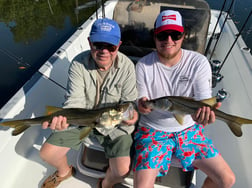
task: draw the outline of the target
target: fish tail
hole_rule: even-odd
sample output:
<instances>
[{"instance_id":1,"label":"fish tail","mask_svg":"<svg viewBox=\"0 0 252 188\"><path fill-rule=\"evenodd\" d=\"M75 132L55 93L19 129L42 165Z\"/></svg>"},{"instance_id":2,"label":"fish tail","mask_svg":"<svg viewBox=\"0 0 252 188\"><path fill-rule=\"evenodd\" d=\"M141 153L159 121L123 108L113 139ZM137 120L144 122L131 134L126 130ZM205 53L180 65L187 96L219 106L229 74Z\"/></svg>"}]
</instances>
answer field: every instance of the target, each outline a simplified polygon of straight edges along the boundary
<instances>
[{"instance_id":1,"label":"fish tail","mask_svg":"<svg viewBox=\"0 0 252 188\"><path fill-rule=\"evenodd\" d=\"M92 129L91 127L86 127L82 128L82 129L80 133L80 140L81 140L86 137L88 136Z\"/></svg>"},{"instance_id":2,"label":"fish tail","mask_svg":"<svg viewBox=\"0 0 252 188\"><path fill-rule=\"evenodd\" d=\"M20 125L16 127L15 128L12 132L12 135L15 136L23 132L28 128L31 126L29 125Z\"/></svg>"},{"instance_id":3,"label":"fish tail","mask_svg":"<svg viewBox=\"0 0 252 188\"><path fill-rule=\"evenodd\" d=\"M241 126L243 125L236 122L229 122L228 125L230 129L235 136L240 137L242 136L242 131Z\"/></svg>"},{"instance_id":4,"label":"fish tail","mask_svg":"<svg viewBox=\"0 0 252 188\"><path fill-rule=\"evenodd\" d=\"M235 136L236 135L238 137L242 136L242 130L241 128L243 124L252 124L252 120L238 117L237 116L234 120L233 118L233 121L229 121L228 125L231 130Z\"/></svg>"},{"instance_id":5,"label":"fish tail","mask_svg":"<svg viewBox=\"0 0 252 188\"><path fill-rule=\"evenodd\" d=\"M30 127L31 126L26 124L22 121L17 120L17 121L1 122L0 124L3 126L7 126L15 129L13 130L12 135L15 136L21 133L26 130L26 129Z\"/></svg>"}]
</instances>

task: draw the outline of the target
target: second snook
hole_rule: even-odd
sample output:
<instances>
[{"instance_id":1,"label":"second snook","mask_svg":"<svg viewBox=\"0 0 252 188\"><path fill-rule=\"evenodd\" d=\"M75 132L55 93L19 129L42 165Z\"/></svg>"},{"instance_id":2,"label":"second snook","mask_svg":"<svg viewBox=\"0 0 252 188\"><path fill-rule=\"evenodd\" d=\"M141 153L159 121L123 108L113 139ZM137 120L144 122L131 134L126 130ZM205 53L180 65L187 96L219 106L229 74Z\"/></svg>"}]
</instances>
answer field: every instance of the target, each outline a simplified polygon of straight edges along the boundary
<instances>
[{"instance_id":1,"label":"second snook","mask_svg":"<svg viewBox=\"0 0 252 188\"><path fill-rule=\"evenodd\" d=\"M133 103L125 103L123 104L118 104L110 107L106 107L98 109L88 110L89 109L73 108L66 109L50 106L47 107L47 115L28 119L15 120L7 121L0 122L0 125L9 127L14 128L12 135L15 136L21 133L31 126L41 125L45 121L51 122L53 117L61 115L67 117L67 122L71 125L69 126L73 125L89 127L90 129L83 129L83 132L80 133L80 139L81 139L88 135L91 129L96 127L104 127L108 129L114 128L116 125L120 124L123 120L127 120L132 119L134 111Z\"/></svg>"},{"instance_id":2,"label":"second snook","mask_svg":"<svg viewBox=\"0 0 252 188\"><path fill-rule=\"evenodd\" d=\"M207 106L211 107L212 109L215 113L216 118L225 122L229 127L235 136L239 137L242 136L242 132L241 128L242 124L252 124L252 120L228 114L214 108L213 107L216 103L216 99L215 97L201 101L196 101L193 99L188 97L174 96L165 96L167 97L163 97L150 100L145 102L145 106L155 109L159 109L169 111L174 114L175 119L182 125L183 123L183 117L187 114L194 114L200 107Z\"/></svg>"}]
</instances>

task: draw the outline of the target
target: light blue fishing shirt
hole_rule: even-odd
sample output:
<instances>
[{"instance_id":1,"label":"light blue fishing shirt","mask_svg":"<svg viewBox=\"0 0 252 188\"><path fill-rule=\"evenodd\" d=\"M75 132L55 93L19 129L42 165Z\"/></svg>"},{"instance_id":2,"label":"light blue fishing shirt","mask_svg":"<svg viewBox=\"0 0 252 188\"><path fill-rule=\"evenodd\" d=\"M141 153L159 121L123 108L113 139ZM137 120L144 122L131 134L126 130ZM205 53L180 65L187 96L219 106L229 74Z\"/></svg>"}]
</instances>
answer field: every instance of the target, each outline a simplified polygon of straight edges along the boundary
<instances>
[{"instance_id":1,"label":"light blue fishing shirt","mask_svg":"<svg viewBox=\"0 0 252 188\"><path fill-rule=\"evenodd\" d=\"M69 70L69 74L66 97L66 100L64 104L64 108L79 108L92 109L95 107L104 107L109 106L109 104L114 103L130 101L135 101L137 97L136 82L135 67L131 60L126 56L119 52L115 61L108 74L104 80L101 86L99 96L100 97L99 104L96 106L97 84L97 68L95 62L91 56L90 51L85 51L74 58L70 66ZM104 135L109 135L113 139L121 135L125 134L129 134L133 132L135 126L126 126L120 125L119 127L109 130L101 128L97 128L98 131Z\"/></svg>"}]
</instances>

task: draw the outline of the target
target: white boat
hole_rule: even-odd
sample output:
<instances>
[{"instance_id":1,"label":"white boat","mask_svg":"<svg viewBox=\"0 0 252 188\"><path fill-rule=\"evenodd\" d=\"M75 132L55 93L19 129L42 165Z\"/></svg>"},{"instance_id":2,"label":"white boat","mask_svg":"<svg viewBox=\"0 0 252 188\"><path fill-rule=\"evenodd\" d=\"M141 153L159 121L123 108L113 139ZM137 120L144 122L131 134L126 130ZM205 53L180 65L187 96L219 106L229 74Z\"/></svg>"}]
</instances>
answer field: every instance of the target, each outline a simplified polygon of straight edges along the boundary
<instances>
[{"instance_id":1,"label":"white boat","mask_svg":"<svg viewBox=\"0 0 252 188\"><path fill-rule=\"evenodd\" d=\"M198 8L186 1L178 1L184 5L167 3L175 1L136 1L132 2L125 0L121 1L110 0L87 20L40 68L33 76L0 110L0 119L24 119L44 115L46 105L61 106L63 105L68 73L67 72L72 59L79 53L89 49L87 38L92 24L96 20L96 16L101 17L105 13L106 17L115 19L122 29L123 45L120 50L129 56L135 61L143 55L153 50L150 34L154 21L161 9L179 9L182 14L187 15L188 11L195 14L186 21L194 24L186 26L188 30L187 37L187 43L184 47L204 53L206 45L214 30L216 35L222 30L218 43L213 54L214 39L207 56L212 55L213 60L226 60L220 72L224 77L213 89L213 94L224 88L228 97L224 100L220 109L225 112L252 119L252 89L251 85L252 79L252 57L249 50L241 37L237 38L238 31L232 19L225 19L227 15L224 11L219 19L220 11L212 10L201 0L195 1L194 4L199 6ZM42 130L40 126L33 126L17 137L11 135L12 130L0 126L0 162L1 166L0 177L1 187L8 188L24 187L29 188L40 187L46 177L56 170L40 159L39 152L41 146L49 135L51 130ZM252 168L252 139L250 135L252 131L252 125L246 125L242 126L243 133L242 137L235 137L224 123L218 120L214 124L206 126L206 133L213 141L236 175L236 182L234 187L241 188L247 188L252 187L252 180L249 173ZM69 163L76 167L78 173L58 186L62 188L73 187L78 188L96 187L97 179L105 174L102 170L107 162L101 157L95 157L103 154L102 148L91 140L87 139L80 151L70 151L68 155ZM201 187L205 177L203 173L198 170L188 174L181 173L180 168L175 167L168 176L157 180L155 187ZM132 177L127 177L124 184L116 187L132 187ZM235 44L231 51L230 55L226 58L228 52L233 43ZM195 18L203 18L202 22L198 22ZM225 21L224 30L220 29ZM86 154L82 157L84 148ZM174 166L179 165L174 162Z\"/></svg>"}]
</instances>

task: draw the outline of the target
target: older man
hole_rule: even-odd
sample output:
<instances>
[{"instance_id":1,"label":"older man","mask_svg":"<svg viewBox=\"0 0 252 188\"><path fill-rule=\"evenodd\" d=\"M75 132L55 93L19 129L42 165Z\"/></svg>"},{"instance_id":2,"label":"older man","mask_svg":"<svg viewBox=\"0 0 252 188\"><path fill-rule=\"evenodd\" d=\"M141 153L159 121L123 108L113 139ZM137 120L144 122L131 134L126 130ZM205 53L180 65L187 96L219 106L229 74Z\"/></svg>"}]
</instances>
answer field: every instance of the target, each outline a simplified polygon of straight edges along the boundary
<instances>
[{"instance_id":1,"label":"older man","mask_svg":"<svg viewBox=\"0 0 252 188\"><path fill-rule=\"evenodd\" d=\"M135 100L137 96L136 85L135 71L133 63L124 55L118 51L119 47L122 43L120 39L121 35L119 25L113 20L105 18L96 20L92 26L89 38L88 38L91 50L83 52L75 57L69 69L69 76L67 92L67 98L64 104L64 108L84 108L89 109L103 107L107 106L108 104ZM128 173L130 168L130 149L132 142L131 134L134 129L134 125L138 118L137 112L135 112L134 117L111 131L107 132L106 129L100 128L93 130L92 134L96 136L99 141L104 148L106 156L109 160L109 167L103 180L99 182L98 187L110 188L115 184L121 182ZM69 177L73 174L73 167L68 164L66 155L70 148L78 149L81 143L79 136L81 128L60 132L54 132L42 147L40 152L41 158L58 170L46 179L42 186L43 188L56 187L62 181ZM68 127L67 118L62 116L58 116L53 118L52 122L43 122L43 128L49 128L59 130L63 130Z\"/></svg>"}]
</instances>

